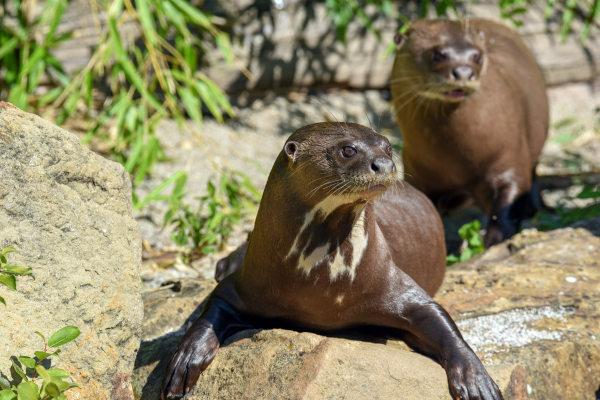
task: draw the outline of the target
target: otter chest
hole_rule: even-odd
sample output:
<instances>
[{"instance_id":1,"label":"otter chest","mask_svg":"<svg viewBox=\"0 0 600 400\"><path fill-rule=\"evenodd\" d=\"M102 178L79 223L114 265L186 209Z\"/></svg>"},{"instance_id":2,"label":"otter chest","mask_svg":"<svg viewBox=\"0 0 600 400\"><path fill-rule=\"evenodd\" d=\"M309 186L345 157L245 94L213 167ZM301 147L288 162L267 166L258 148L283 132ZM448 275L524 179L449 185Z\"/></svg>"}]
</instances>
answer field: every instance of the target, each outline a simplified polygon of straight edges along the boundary
<instances>
[{"instance_id":1,"label":"otter chest","mask_svg":"<svg viewBox=\"0 0 600 400\"><path fill-rule=\"evenodd\" d=\"M332 196L319 203L305 215L303 221L285 258L286 261L301 273L307 276L313 271L324 268L328 269L328 276L332 282L344 276L354 280L357 270L368 244L368 235L365 225L365 211L363 207L358 207L346 217L335 214L349 214L345 212L335 213L339 208L343 207L345 203L340 204L340 199L336 199ZM350 217L352 222L348 221Z\"/></svg>"}]
</instances>

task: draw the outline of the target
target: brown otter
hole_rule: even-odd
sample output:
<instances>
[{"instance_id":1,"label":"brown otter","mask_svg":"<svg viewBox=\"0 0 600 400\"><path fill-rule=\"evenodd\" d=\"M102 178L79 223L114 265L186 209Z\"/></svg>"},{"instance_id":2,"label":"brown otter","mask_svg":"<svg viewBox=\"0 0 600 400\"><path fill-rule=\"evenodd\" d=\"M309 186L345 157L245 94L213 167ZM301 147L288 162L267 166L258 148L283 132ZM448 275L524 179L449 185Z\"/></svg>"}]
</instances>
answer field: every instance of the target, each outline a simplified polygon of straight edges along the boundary
<instances>
[{"instance_id":1,"label":"brown otter","mask_svg":"<svg viewBox=\"0 0 600 400\"><path fill-rule=\"evenodd\" d=\"M356 124L321 123L304 127L291 135L278 157L270 174L247 247L243 265L232 273L221 280L209 299L202 315L188 330L167 368L162 391L162 399L180 398L192 388L201 373L211 362L224 339L243 328L284 326L302 329L333 331L349 327L374 326L382 332L404 331L408 342L418 349L435 357L446 370L452 398L494 400L501 399L500 392L480 361L464 340L451 318L431 297L441 285L445 269L445 248L441 221L431 202L421 192L398 180L388 140L370 129ZM234 263L244 253L243 249L233 257Z\"/></svg>"},{"instance_id":2,"label":"brown otter","mask_svg":"<svg viewBox=\"0 0 600 400\"><path fill-rule=\"evenodd\" d=\"M533 216L541 204L538 187L535 183L535 166L547 135L548 127L548 103L543 75L532 54L516 32L498 23L480 19L470 19L461 21L437 20L422 20L412 23L406 35L397 35L398 50L393 69L391 87L394 110L404 138L403 159L407 181L425 193L441 209L456 206L471 197L489 217L485 241L487 247L509 237L518 231L522 220Z\"/></svg>"}]
</instances>

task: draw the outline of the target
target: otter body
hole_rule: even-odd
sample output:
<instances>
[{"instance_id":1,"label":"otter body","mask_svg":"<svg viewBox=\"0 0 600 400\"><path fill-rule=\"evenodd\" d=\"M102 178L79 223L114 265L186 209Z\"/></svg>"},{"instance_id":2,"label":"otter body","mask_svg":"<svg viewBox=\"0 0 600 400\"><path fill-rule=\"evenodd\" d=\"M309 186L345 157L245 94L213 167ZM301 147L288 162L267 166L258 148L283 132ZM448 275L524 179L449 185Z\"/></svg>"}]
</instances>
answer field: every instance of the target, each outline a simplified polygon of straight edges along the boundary
<instances>
[{"instance_id":1,"label":"otter body","mask_svg":"<svg viewBox=\"0 0 600 400\"><path fill-rule=\"evenodd\" d=\"M451 208L470 198L488 215L489 221L485 241L488 246L511 236L518 231L522 220L532 216L542 203L535 182L535 166L547 136L549 120L548 103L543 75L533 56L516 32L500 24L485 20L471 19L466 21L425 20L414 23L406 35L397 40L399 48L393 68L391 88L394 108L405 142L403 157L407 181L426 194L442 209Z\"/></svg>"},{"instance_id":2,"label":"otter body","mask_svg":"<svg viewBox=\"0 0 600 400\"><path fill-rule=\"evenodd\" d=\"M441 221L431 202L422 194L406 183L399 183L388 140L369 129L355 124L324 123L307 126L297 131L289 138L277 159L269 177L249 242L231 255L229 261L221 264L221 280L209 299L203 314L189 329L169 364L163 385L162 396L168 399L179 398L186 394L215 356L220 343L240 329L276 326L328 331L350 327L373 326L385 332L404 331L406 340L417 349L435 357L446 368L450 391L454 398L496 400L501 399L500 392L477 357L464 341L451 318L431 297L440 286L445 271L445 248Z\"/></svg>"}]
</instances>

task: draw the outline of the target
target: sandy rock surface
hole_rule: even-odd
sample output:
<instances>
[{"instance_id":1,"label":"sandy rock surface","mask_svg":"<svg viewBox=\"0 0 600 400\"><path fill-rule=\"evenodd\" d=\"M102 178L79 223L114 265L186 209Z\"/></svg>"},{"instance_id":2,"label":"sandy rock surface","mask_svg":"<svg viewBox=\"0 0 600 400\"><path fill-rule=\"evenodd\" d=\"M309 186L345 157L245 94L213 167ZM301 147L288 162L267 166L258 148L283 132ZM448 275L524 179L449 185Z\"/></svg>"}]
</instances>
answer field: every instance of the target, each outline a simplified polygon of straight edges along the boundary
<instances>
[{"instance_id":1,"label":"sandy rock surface","mask_svg":"<svg viewBox=\"0 0 600 400\"><path fill-rule=\"evenodd\" d=\"M449 268L444 284L437 298L456 319L467 341L474 348L502 389L506 399L594 399L600 383L600 239L586 229L566 229L548 232L525 231L506 243L493 248L483 256L468 263ZM445 373L439 365L425 357L410 351L403 342L374 334L369 336L351 332L345 337L327 337L310 333L281 330L243 331L221 349L212 365L202 375L190 399L273 399L448 399ZM136 394L147 400L155 399L165 362L174 349L188 320L195 318L192 312L210 292L214 282L203 280L189 280L176 287L145 293L147 319L144 329L145 337L136 363L135 382Z\"/></svg>"},{"instance_id":2,"label":"sandy rock surface","mask_svg":"<svg viewBox=\"0 0 600 400\"><path fill-rule=\"evenodd\" d=\"M130 180L122 167L95 154L82 145L77 137L37 117L0 102L0 246L13 245L19 250L9 261L32 267L35 279L25 277L18 279L18 292L9 292L2 286L0 290L8 305L0 308L0 371L8 374L11 355L32 355L34 351L43 350L43 344L33 331L39 330L47 336L65 325L74 325L80 328L81 336L64 348L60 356L53 359L58 366L69 371L80 387L67 392L69 399L132 400L131 373L139 343L143 309L140 294L140 238L137 225L132 216Z\"/></svg>"}]
</instances>

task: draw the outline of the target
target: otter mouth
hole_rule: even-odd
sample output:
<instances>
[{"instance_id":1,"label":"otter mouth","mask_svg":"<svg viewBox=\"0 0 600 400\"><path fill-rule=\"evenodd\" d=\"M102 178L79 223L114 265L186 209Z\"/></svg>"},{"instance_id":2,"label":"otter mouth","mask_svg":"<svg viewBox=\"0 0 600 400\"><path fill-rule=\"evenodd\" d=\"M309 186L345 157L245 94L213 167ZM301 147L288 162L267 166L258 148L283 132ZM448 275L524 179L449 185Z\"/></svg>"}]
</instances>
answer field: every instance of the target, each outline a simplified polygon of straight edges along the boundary
<instances>
[{"instance_id":1,"label":"otter mouth","mask_svg":"<svg viewBox=\"0 0 600 400\"><path fill-rule=\"evenodd\" d=\"M444 96L454 100L461 100L468 96L471 92L468 92L463 89L454 89L449 91L443 92Z\"/></svg>"},{"instance_id":2,"label":"otter mouth","mask_svg":"<svg viewBox=\"0 0 600 400\"><path fill-rule=\"evenodd\" d=\"M479 85L476 83L471 84L458 86L454 85L440 85L440 87L421 93L423 96L437 100L449 102L459 102L464 100L470 96L477 91Z\"/></svg>"},{"instance_id":3,"label":"otter mouth","mask_svg":"<svg viewBox=\"0 0 600 400\"><path fill-rule=\"evenodd\" d=\"M348 191L350 193L354 194L367 200L378 196L384 193L391 185L399 180L398 174L394 173L384 177L362 176L357 176L351 177L347 180L352 184Z\"/></svg>"}]
</instances>

